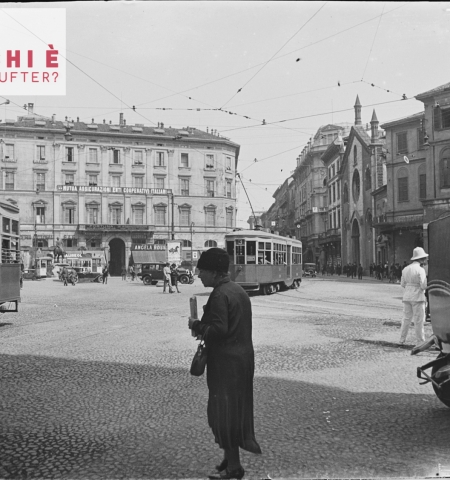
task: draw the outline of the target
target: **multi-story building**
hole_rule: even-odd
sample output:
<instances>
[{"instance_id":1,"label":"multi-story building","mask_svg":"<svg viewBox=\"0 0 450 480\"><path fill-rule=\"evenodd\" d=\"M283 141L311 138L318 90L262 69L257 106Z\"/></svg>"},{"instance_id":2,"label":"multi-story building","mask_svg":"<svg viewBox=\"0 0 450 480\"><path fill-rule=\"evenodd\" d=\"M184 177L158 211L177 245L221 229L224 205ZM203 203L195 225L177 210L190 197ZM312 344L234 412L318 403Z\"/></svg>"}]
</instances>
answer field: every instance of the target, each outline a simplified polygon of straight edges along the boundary
<instances>
[{"instance_id":1,"label":"multi-story building","mask_svg":"<svg viewBox=\"0 0 450 480\"><path fill-rule=\"evenodd\" d=\"M373 200L372 191L386 184L386 177L385 156L383 152L384 138L380 136L378 119L374 110L370 124L363 127L361 119L361 105L358 95L354 106L355 112L355 121L348 137L341 168L341 214L342 260L343 264L352 263L361 264L366 272L375 257L375 240L372 226L373 210Z\"/></svg>"},{"instance_id":2,"label":"multi-story building","mask_svg":"<svg viewBox=\"0 0 450 480\"><path fill-rule=\"evenodd\" d=\"M341 185L340 170L345 149L345 143L343 138L339 135L328 147L326 151L322 154L321 158L327 170L327 180L328 200L327 204L328 214L325 231L319 234L319 244L324 254L324 265L333 266L341 265Z\"/></svg>"},{"instance_id":3,"label":"multi-story building","mask_svg":"<svg viewBox=\"0 0 450 480\"><path fill-rule=\"evenodd\" d=\"M52 251L57 242L61 242L65 251L106 251L112 275L119 274L122 266L127 266L133 245L164 243L168 240L181 240L185 249L183 257L187 259L212 246L224 247L224 234L235 227L236 207L235 175L240 147L228 139L190 127L179 129L163 126L127 125L121 113L119 124L72 121L61 121L32 114L33 105L29 104L29 114L0 124L0 162L1 168L0 199L10 199L20 207L23 257L26 264L32 262L33 249L40 248L43 255Z\"/></svg>"},{"instance_id":4,"label":"multi-story building","mask_svg":"<svg viewBox=\"0 0 450 480\"><path fill-rule=\"evenodd\" d=\"M326 232L328 219L327 192L327 170L321 157L331 143L346 131L346 126L330 124L319 128L314 138L310 140L297 159L297 167L293 175L296 184L299 197L299 207L295 214L295 224L301 226L297 231L297 237L303 241L303 261L324 265L326 256L325 251L319 243L319 234Z\"/></svg>"},{"instance_id":5,"label":"multi-story building","mask_svg":"<svg viewBox=\"0 0 450 480\"><path fill-rule=\"evenodd\" d=\"M425 163L421 175L425 175L425 179L419 180L419 191L422 187L423 200L422 200L424 220L424 246L428 249L427 234L427 227L429 222L449 214L450 206L450 82L420 94L414 98L424 103L424 144L426 151Z\"/></svg>"},{"instance_id":6,"label":"multi-story building","mask_svg":"<svg viewBox=\"0 0 450 480\"><path fill-rule=\"evenodd\" d=\"M427 199L426 148L424 144L423 111L416 114L394 121L385 123L381 126L386 132L386 146L387 186L374 192L375 209L373 219L377 242L376 262L401 263L410 259L413 249L418 246L423 246L423 230L424 218L422 201Z\"/></svg>"}]
</instances>

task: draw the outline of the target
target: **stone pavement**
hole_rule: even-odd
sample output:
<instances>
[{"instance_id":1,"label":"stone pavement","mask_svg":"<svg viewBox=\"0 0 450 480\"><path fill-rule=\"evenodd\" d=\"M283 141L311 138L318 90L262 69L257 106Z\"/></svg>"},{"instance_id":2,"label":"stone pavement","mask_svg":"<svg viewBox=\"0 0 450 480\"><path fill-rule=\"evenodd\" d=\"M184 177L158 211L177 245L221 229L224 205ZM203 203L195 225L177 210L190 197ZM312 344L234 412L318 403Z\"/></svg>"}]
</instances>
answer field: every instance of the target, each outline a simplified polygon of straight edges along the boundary
<instances>
[{"instance_id":1,"label":"stone pavement","mask_svg":"<svg viewBox=\"0 0 450 480\"><path fill-rule=\"evenodd\" d=\"M0 316L1 413L0 422L0 478L113 479L205 478L222 457L206 424L207 389L204 378L190 377L188 370L196 345L187 327L190 294L208 292L197 278L194 285L180 286L181 294L162 294L162 287L147 287L139 282L124 282L113 276L106 285L88 283L65 287L58 281L25 282L19 313ZM435 477L439 464L449 465L450 410L438 401L429 385L419 386L415 368L436 357L431 351L412 358L409 353L414 340L411 328L408 346L397 346L401 316L401 286L387 283L320 277L303 281L301 288L267 296L252 296L256 363L255 384L255 432L264 454L257 456L243 452L242 461L248 479L316 478Z\"/></svg>"}]
</instances>

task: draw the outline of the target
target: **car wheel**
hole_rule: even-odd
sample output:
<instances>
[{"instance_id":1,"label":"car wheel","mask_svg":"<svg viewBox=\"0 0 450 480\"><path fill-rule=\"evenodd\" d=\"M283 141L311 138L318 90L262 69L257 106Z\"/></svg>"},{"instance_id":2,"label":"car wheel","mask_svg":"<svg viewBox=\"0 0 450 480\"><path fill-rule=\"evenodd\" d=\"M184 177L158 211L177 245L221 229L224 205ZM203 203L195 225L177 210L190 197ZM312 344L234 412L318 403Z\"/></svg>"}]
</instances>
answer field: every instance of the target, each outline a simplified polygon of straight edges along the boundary
<instances>
[{"instance_id":1,"label":"car wheel","mask_svg":"<svg viewBox=\"0 0 450 480\"><path fill-rule=\"evenodd\" d=\"M144 286L145 285L151 285L153 284L152 280L150 276L145 276L143 279Z\"/></svg>"},{"instance_id":2,"label":"car wheel","mask_svg":"<svg viewBox=\"0 0 450 480\"><path fill-rule=\"evenodd\" d=\"M178 280L181 284L188 284L189 282L189 277L186 275L181 275Z\"/></svg>"}]
</instances>

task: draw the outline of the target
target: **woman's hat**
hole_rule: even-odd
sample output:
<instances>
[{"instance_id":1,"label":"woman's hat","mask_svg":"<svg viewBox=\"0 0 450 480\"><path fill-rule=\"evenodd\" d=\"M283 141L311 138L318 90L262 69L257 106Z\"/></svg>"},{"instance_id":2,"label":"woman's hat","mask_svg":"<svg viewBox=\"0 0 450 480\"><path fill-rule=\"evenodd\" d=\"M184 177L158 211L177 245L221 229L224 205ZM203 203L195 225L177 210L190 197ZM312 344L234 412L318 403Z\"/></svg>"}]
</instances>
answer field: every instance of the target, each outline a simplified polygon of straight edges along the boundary
<instances>
[{"instance_id":1,"label":"woman's hat","mask_svg":"<svg viewBox=\"0 0 450 480\"><path fill-rule=\"evenodd\" d=\"M229 264L229 258L228 254L224 249L218 248L210 248L210 249L202 253L198 262L197 267L198 269L205 270L223 272L228 272Z\"/></svg>"},{"instance_id":2,"label":"woman's hat","mask_svg":"<svg viewBox=\"0 0 450 480\"><path fill-rule=\"evenodd\" d=\"M413 251L413 256L411 259L411 261L417 260L419 259L426 258L429 256L424 250L422 247L416 247Z\"/></svg>"}]
</instances>

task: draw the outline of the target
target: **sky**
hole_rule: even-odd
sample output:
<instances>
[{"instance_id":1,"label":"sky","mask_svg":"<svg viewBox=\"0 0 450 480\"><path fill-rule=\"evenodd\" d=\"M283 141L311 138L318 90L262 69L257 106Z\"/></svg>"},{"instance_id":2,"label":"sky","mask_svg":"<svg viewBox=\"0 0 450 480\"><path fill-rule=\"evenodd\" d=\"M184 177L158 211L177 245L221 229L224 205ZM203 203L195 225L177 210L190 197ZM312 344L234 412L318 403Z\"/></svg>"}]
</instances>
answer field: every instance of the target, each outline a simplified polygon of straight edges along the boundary
<instances>
[{"instance_id":1,"label":"sky","mask_svg":"<svg viewBox=\"0 0 450 480\"><path fill-rule=\"evenodd\" d=\"M238 194L237 226L245 227L252 212L267 210L273 202L273 194L296 167L296 158L319 127L331 123L354 123L353 105L358 94L362 105L362 123L369 123L375 108L380 124L422 111L424 105L413 96L448 82L450 78L446 53L450 40L450 3L392 2L214 2L74 2L14 4L0 3L0 27L7 24L9 8L64 8L66 15L66 95L5 95L0 84L0 104L9 99L9 104L0 105L0 120L24 114L23 103L34 103L34 113L63 120L66 116L74 120L118 123L121 111L128 124L156 125L160 122L175 128L190 126L203 130L212 129L241 146L238 167L242 181ZM14 26L25 35L34 36L36 43L52 43L32 23ZM0 75L4 64L0 50Z\"/></svg>"}]
</instances>

